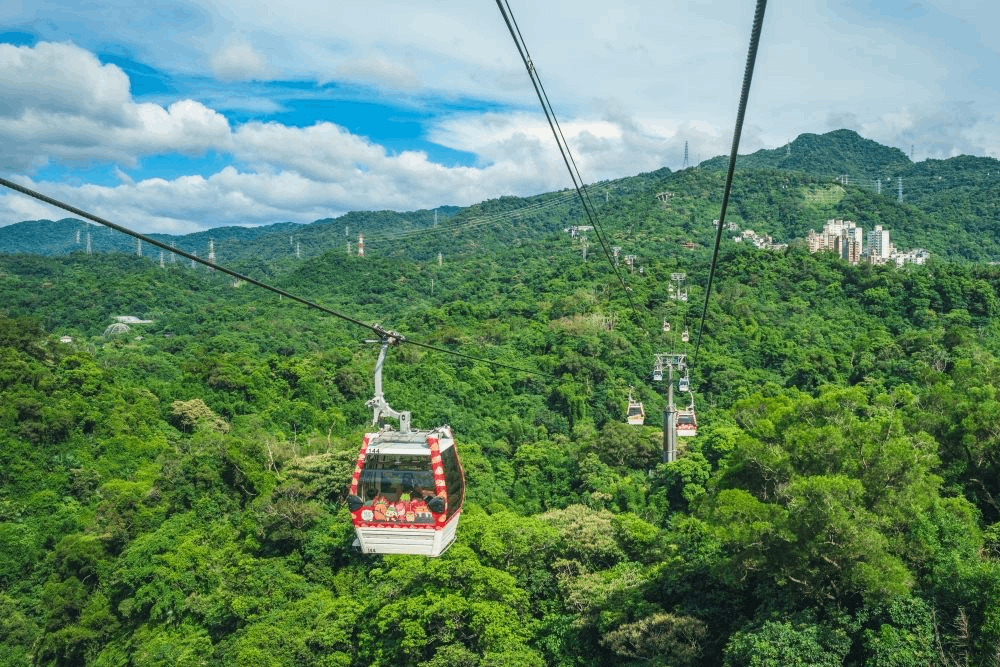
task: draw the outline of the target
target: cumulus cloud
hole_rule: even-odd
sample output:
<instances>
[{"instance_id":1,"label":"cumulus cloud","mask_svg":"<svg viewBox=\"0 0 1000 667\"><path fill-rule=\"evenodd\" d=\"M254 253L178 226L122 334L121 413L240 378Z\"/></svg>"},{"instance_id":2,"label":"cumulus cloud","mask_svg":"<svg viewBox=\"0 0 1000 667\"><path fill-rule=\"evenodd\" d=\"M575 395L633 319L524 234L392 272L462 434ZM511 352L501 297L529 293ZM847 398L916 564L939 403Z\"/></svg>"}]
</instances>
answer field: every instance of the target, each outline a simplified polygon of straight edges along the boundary
<instances>
[{"instance_id":1,"label":"cumulus cloud","mask_svg":"<svg viewBox=\"0 0 1000 667\"><path fill-rule=\"evenodd\" d=\"M0 158L0 168L13 171L25 171L55 161L84 161L101 160L132 165L141 156L166 152L195 153L226 148L230 137L229 124L224 116L193 100L179 100L165 108L155 104L134 102L128 78L117 66L102 63L90 52L71 44L42 43L32 47L17 47L0 43L0 115L0 145L5 146Z\"/></svg>"}]
</instances>

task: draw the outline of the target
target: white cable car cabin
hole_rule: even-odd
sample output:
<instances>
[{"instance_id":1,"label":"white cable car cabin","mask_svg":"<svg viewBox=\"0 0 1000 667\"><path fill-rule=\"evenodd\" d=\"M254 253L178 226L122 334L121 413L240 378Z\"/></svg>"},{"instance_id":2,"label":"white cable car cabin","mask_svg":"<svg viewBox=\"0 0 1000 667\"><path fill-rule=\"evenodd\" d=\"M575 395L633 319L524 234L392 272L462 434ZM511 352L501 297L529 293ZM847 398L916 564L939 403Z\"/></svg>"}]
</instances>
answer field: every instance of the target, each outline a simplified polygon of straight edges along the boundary
<instances>
[{"instance_id":1,"label":"white cable car cabin","mask_svg":"<svg viewBox=\"0 0 1000 667\"><path fill-rule=\"evenodd\" d=\"M628 424L633 425L644 425L645 414L642 402L634 401L630 390L626 419Z\"/></svg>"},{"instance_id":2,"label":"white cable car cabin","mask_svg":"<svg viewBox=\"0 0 1000 667\"><path fill-rule=\"evenodd\" d=\"M689 342L689 338L690 338L688 329L686 327L683 331L681 336L682 342Z\"/></svg>"},{"instance_id":3,"label":"white cable car cabin","mask_svg":"<svg viewBox=\"0 0 1000 667\"><path fill-rule=\"evenodd\" d=\"M663 325L663 332L670 332L671 328L670 322L665 319L664 318Z\"/></svg>"},{"instance_id":4,"label":"white cable car cabin","mask_svg":"<svg viewBox=\"0 0 1000 667\"><path fill-rule=\"evenodd\" d=\"M678 388L680 392L686 392L690 390L690 381L688 376L683 376L679 379Z\"/></svg>"},{"instance_id":5,"label":"white cable car cabin","mask_svg":"<svg viewBox=\"0 0 1000 667\"><path fill-rule=\"evenodd\" d=\"M365 434L354 472L347 501L357 536L355 544L364 554L410 554L436 557L442 554L455 540L464 497L464 477L450 427L446 425L430 430L411 430L409 412L396 412L389 407L382 394L381 373L388 344L394 339L384 340L375 371L375 397L367 403L374 409L374 422L377 426L383 416L399 419L399 431L385 424L378 432Z\"/></svg>"}]
</instances>

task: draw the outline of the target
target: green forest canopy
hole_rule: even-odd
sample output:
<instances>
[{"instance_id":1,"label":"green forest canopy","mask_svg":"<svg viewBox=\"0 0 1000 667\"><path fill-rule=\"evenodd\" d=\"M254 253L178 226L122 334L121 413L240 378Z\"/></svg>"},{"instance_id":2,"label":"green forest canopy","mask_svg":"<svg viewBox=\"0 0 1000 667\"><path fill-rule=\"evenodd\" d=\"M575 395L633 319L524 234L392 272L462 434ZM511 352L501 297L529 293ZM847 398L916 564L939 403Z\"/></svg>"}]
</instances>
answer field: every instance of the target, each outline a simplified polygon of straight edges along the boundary
<instances>
[{"instance_id":1,"label":"green forest canopy","mask_svg":"<svg viewBox=\"0 0 1000 667\"><path fill-rule=\"evenodd\" d=\"M375 348L358 343L364 332L215 274L123 254L0 257L0 663L52 665L587 665L990 664L1000 640L1000 395L998 389L1000 271L994 266L939 258L921 267L853 266L794 247L775 253L727 245L693 374L700 428L673 464L660 463L661 431L654 417L638 429L622 423L629 385L655 416L663 408L662 388L649 380L653 354L678 343L658 330L663 317L693 326L707 272L707 245L688 252L677 241L708 238L719 177L707 170L642 175L611 188L603 213L614 242L635 248L645 271L627 275L641 315L633 314L605 263L582 260L563 227L574 218L574 205L556 206L494 228L450 232L446 262L437 266L438 235L419 235L361 259L339 247L298 262L243 259L240 267L265 269L282 287L429 343L554 374L554 381L405 346L392 351L386 367L386 397L423 427L451 423L468 481L467 500L457 543L441 558L359 556L343 498L367 420ZM799 224L794 201L777 195L813 178L767 169L746 173L733 201L738 218L769 234ZM154 320L116 338L102 336L112 317L126 313ZM685 304L668 300L667 275L687 270L692 299ZM848 188L847 205L907 212ZM653 197L667 182L678 192L666 209ZM518 207L516 200L482 203L483 211ZM972 240L979 232L940 212Z\"/></svg>"}]
</instances>

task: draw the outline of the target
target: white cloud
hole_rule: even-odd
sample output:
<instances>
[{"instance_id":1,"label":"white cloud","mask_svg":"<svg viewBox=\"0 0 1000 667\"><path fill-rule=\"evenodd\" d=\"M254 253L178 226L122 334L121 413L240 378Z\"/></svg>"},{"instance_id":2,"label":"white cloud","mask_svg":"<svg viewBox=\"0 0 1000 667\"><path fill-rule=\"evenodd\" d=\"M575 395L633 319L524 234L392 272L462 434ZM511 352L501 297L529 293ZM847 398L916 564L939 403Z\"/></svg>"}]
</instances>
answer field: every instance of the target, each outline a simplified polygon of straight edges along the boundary
<instances>
[{"instance_id":1,"label":"white cloud","mask_svg":"<svg viewBox=\"0 0 1000 667\"><path fill-rule=\"evenodd\" d=\"M271 71L267 64L264 55L258 51L243 37L228 41L213 55L210 62L213 72L218 78L226 80L242 80L265 79L271 76Z\"/></svg>"},{"instance_id":2,"label":"white cloud","mask_svg":"<svg viewBox=\"0 0 1000 667\"><path fill-rule=\"evenodd\" d=\"M420 85L419 79L414 71L404 63L394 61L381 54L372 54L365 57L345 61L336 66L333 80L343 80L381 86L395 89L414 90Z\"/></svg>"},{"instance_id":3,"label":"white cloud","mask_svg":"<svg viewBox=\"0 0 1000 667\"><path fill-rule=\"evenodd\" d=\"M131 96L128 78L117 66L101 64L92 53L71 44L43 43L31 47L15 47L0 43L0 116L0 169L21 171L42 166L50 161L83 161L103 160L132 165L142 156L167 152L197 153L213 149L225 149L229 140L229 124L224 116L193 100L180 100L165 107L148 103L136 103Z\"/></svg>"}]
</instances>

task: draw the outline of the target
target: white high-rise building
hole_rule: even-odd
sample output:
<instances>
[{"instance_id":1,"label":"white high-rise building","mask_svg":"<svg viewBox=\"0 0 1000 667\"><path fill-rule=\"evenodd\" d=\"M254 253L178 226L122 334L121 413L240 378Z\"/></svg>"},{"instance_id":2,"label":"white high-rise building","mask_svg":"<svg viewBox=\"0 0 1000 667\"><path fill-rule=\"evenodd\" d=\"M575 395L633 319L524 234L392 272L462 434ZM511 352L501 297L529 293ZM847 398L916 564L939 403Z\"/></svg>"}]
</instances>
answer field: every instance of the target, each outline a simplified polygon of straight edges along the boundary
<instances>
[{"instance_id":1,"label":"white high-rise building","mask_svg":"<svg viewBox=\"0 0 1000 667\"><path fill-rule=\"evenodd\" d=\"M830 250L835 252L841 257L851 263L857 263L860 259L863 247L863 229L850 220L827 220L822 231L818 233L812 230L808 234L807 239L809 251L813 253L822 250Z\"/></svg>"},{"instance_id":2,"label":"white high-rise building","mask_svg":"<svg viewBox=\"0 0 1000 667\"><path fill-rule=\"evenodd\" d=\"M880 225L876 225L874 229L868 233L868 255L871 262L879 264L884 263L888 258L892 256L894 249L890 241L889 229L885 229Z\"/></svg>"}]
</instances>

